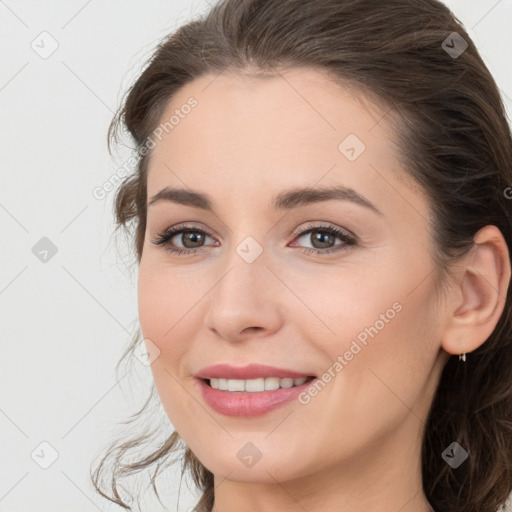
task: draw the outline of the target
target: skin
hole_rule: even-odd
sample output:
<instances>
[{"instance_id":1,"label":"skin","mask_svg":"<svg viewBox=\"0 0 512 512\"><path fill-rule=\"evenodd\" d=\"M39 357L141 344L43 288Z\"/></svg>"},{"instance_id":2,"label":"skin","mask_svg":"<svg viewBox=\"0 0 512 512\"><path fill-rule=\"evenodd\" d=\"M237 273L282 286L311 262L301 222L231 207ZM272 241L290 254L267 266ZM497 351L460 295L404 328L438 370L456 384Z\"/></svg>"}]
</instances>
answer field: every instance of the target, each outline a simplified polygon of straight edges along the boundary
<instances>
[{"instance_id":1,"label":"skin","mask_svg":"<svg viewBox=\"0 0 512 512\"><path fill-rule=\"evenodd\" d=\"M227 73L203 77L184 86L168 105L160 120L165 121L193 95L199 104L153 148L148 175L148 200L165 186L191 189L211 195L215 213L162 200L149 207L138 282L139 318L145 340L161 351L151 367L158 393L170 421L201 462L215 475L215 511L414 512L432 510L422 490L420 458L422 431L443 367L450 355L473 351L490 336L503 310L510 269L507 247L499 230L490 225L476 233L474 250L457 264L445 295L437 299L430 249L429 203L398 163L383 106L360 100L316 70L294 69L270 79ZM397 301L403 308L357 353L307 405L295 400L264 416L253 418L223 416L210 408L202 399L194 375L205 366L225 361L239 367L256 362L322 376L365 328L374 325ZM272 212L269 199L286 188L342 184L359 192L374 204L383 215L349 201L328 200L286 211ZM177 255L151 242L166 228L191 221L209 233L197 254ZM343 247L344 241L327 234L323 246L311 234L299 235L307 224L336 226L356 236L357 244L335 253L307 254L304 248ZM367 146L355 161L349 161L337 147L352 132ZM264 252L251 263L245 262L235 250L248 235L255 239ZM250 468L241 463L236 453L250 441L261 453L261 459ZM183 248L202 245L179 233L168 244Z\"/></svg>"}]
</instances>

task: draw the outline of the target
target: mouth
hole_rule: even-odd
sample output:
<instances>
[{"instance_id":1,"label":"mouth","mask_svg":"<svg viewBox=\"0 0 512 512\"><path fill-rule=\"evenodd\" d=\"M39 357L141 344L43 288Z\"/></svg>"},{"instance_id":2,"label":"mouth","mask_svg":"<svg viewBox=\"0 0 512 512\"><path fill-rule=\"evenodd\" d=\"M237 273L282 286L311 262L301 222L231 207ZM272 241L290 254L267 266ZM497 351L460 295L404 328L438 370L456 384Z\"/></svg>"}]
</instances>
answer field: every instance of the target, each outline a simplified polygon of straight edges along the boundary
<instances>
[{"instance_id":1,"label":"mouth","mask_svg":"<svg viewBox=\"0 0 512 512\"><path fill-rule=\"evenodd\" d=\"M284 378L270 377L250 379L234 379L220 378L200 379L204 382L211 388L223 391L238 392L247 392L251 393L291 388L301 386L317 378L316 376L308 376L299 378Z\"/></svg>"},{"instance_id":2,"label":"mouth","mask_svg":"<svg viewBox=\"0 0 512 512\"><path fill-rule=\"evenodd\" d=\"M253 374L251 379L231 379L206 375L196 377L201 395L206 404L217 413L234 418L263 416L295 400L319 379L315 376L288 371L288 377L279 377L273 376L257 377ZM217 373L218 376L224 373ZM281 371L281 375L285 372Z\"/></svg>"}]
</instances>

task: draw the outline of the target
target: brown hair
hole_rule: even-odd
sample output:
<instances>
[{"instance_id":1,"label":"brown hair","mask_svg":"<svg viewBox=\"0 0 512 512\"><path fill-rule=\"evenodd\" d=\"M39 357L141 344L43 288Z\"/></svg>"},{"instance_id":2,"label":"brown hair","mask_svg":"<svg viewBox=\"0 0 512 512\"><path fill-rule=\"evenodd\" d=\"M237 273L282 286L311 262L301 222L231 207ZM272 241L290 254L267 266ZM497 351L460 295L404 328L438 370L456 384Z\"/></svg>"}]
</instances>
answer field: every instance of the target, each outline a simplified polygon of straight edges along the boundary
<instances>
[{"instance_id":1,"label":"brown hair","mask_svg":"<svg viewBox=\"0 0 512 512\"><path fill-rule=\"evenodd\" d=\"M246 0L222 0L205 15L182 26L159 45L141 75L128 92L109 129L109 142L118 140L119 127L126 127L138 150L137 169L117 190L114 204L117 227L134 228L134 249L140 262L146 225L146 183L149 154L140 153L171 97L186 84L206 74L257 69L269 75L278 73L276 68L308 67L326 71L332 78L388 105L399 156L404 168L427 195L432 209L433 256L442 285L452 263L472 249L474 233L486 225L498 226L510 250L512 246L512 215L505 191L512 183L512 137L497 86L461 22L438 0ZM504 312L490 338L462 362L452 355L445 365L425 427L421 462L425 496L437 512L494 512L505 503L512 489L512 304L508 287ZM126 453L152 440L152 433L111 447L91 477L99 494L132 511L118 493L118 479L158 465L150 480L158 497L155 480L159 472L175 462L169 458L184 449L182 475L188 470L202 495L195 509L199 512L211 512L214 503L213 476L184 444L175 430L158 449L132 463L123 462ZM467 460L456 469L450 468L440 455L455 440L470 454ZM468 46L460 55L449 54L449 48L462 48L460 39L452 39L455 31ZM137 332L118 365L131 354L141 338ZM109 474L110 496L100 488L100 479ZM147 402L134 418L141 415L154 395L154 386ZM114 470L107 470L107 459L113 456Z\"/></svg>"}]
</instances>

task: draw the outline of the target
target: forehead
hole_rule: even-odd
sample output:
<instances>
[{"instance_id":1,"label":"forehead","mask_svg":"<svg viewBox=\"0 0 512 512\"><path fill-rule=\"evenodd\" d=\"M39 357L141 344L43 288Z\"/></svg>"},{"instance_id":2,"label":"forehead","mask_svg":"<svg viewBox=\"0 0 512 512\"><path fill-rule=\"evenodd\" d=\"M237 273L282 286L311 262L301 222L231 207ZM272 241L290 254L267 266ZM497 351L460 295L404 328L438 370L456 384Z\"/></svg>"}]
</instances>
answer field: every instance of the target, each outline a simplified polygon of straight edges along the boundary
<instances>
[{"instance_id":1,"label":"forehead","mask_svg":"<svg viewBox=\"0 0 512 512\"><path fill-rule=\"evenodd\" d=\"M398 159L390 139L392 131L386 118L386 106L330 79L325 73L309 69L295 69L275 76L241 75L227 72L204 76L183 86L167 105L159 120L162 127L174 116L175 122L162 132L151 154L148 178L148 198L167 186L176 186L206 191L214 189L225 199L229 197L241 205L264 192L273 194L284 188L339 184L364 191L368 198L382 194L383 180L395 180L400 172ZM188 108L191 97L196 102L194 107Z\"/></svg>"},{"instance_id":2,"label":"forehead","mask_svg":"<svg viewBox=\"0 0 512 512\"><path fill-rule=\"evenodd\" d=\"M172 138L176 144L184 145L191 136L205 146L227 147L230 142L236 143L244 136L244 147L247 151L264 143L270 144L269 149L276 146L299 151L305 142L309 151L315 146L320 151L333 148L338 151L338 142L351 133L372 143L388 141L385 128L389 128L384 117L391 111L381 101L378 105L374 96L370 99L349 84L341 85L328 78L327 73L307 68L300 68L272 75L243 74L225 71L219 75L206 75L183 86L168 103L159 121L159 125L164 127L174 114L181 114L179 122L163 133L163 138ZM187 104L192 97L197 105L191 109ZM191 149L189 144L182 149Z\"/></svg>"}]
</instances>

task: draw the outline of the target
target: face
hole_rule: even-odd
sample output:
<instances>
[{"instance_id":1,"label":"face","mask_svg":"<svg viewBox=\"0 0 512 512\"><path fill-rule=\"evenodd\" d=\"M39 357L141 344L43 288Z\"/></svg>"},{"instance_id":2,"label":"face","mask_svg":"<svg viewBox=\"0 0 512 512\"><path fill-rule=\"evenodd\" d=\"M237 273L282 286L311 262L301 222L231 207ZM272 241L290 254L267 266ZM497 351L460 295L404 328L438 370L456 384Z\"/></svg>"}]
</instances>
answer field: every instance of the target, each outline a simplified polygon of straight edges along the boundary
<instances>
[{"instance_id":1,"label":"face","mask_svg":"<svg viewBox=\"0 0 512 512\"><path fill-rule=\"evenodd\" d=\"M160 399L173 426L203 464L215 474L246 482L300 479L337 468L337 473L367 462L406 460L419 452L421 431L445 360L436 326L440 309L435 300L428 203L400 167L383 107L361 101L317 71L298 68L281 76L262 79L225 74L204 77L184 86L168 105L160 121L165 124L178 109L172 129L160 130L150 161L148 177L148 202L165 187L207 195L211 210L197 200L185 204L184 195L155 201L148 208L146 232L138 279L139 321L149 351L160 351L151 368ZM317 378L301 386L301 394L271 410L242 407L237 416L220 412L204 399L199 371L218 362L240 367L255 363L282 368ZM296 189L312 190L342 187L353 192L328 196L296 195L274 207L275 198ZM164 244L154 243L170 227L189 229L170 236ZM217 391L234 404L236 391ZM191 96L198 102L192 109L184 107ZM243 463L247 454L258 460L253 464Z\"/></svg>"}]
</instances>

